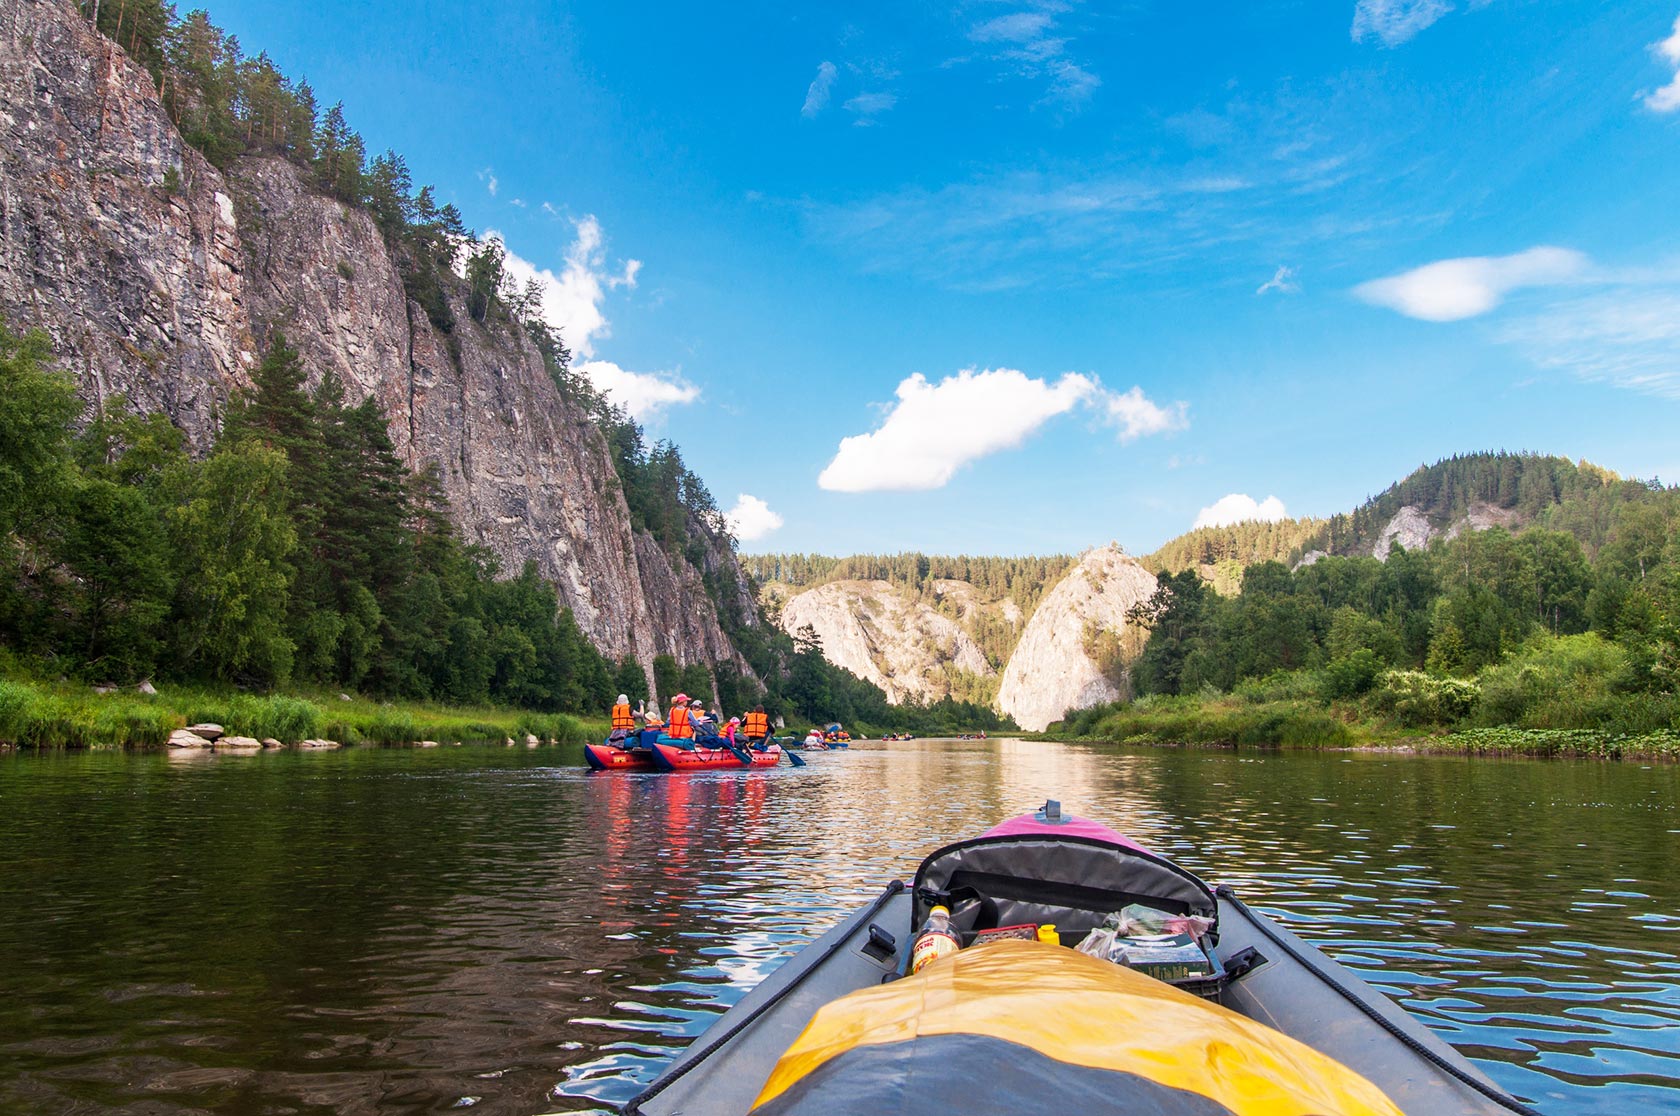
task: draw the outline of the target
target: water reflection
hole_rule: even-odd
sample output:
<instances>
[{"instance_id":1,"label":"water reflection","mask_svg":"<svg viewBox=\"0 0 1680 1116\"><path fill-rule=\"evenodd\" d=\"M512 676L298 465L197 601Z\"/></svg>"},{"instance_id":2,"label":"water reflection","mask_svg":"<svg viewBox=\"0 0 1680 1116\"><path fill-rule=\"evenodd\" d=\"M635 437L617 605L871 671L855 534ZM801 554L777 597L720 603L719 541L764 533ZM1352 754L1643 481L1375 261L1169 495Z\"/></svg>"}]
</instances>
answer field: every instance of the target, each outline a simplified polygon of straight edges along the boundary
<instances>
[{"instance_id":1,"label":"water reflection","mask_svg":"<svg viewBox=\"0 0 1680 1116\"><path fill-rule=\"evenodd\" d=\"M908 742L811 755L807 769L587 776L569 750L457 749L212 756L191 764L110 754L0 759L0 1110L108 1112L545 1112L611 1107L635 1095L669 1057L792 952L937 846L1051 797L1132 834L1245 895L1397 998L1547 1113L1680 1112L1680 1000L1677 769L1385 757L1118 751L1005 741L963 743Z\"/></svg>"}]
</instances>

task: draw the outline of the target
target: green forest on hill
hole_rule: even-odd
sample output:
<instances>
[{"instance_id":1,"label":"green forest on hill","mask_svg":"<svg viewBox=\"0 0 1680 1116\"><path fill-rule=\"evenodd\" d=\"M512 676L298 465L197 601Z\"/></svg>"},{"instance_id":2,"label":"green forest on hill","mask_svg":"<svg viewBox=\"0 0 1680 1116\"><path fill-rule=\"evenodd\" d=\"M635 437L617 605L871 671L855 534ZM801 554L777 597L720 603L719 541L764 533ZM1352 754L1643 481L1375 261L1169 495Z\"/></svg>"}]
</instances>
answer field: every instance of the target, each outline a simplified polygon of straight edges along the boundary
<instances>
[{"instance_id":1,"label":"green forest on hill","mask_svg":"<svg viewBox=\"0 0 1680 1116\"><path fill-rule=\"evenodd\" d=\"M1675 733L1680 721L1680 491L1555 458L1487 454L1454 458L1415 474L1353 515L1334 519L1321 539L1359 540L1377 531L1403 505L1421 506L1437 523L1457 520L1475 503L1514 511L1533 526L1514 532L1501 528L1464 532L1413 552L1394 546L1388 558L1330 555L1295 570L1273 559L1247 566L1237 596L1215 594L1194 568L1165 575L1155 596L1133 614L1151 633L1132 676L1140 700L1071 714L1060 730L1089 737L1320 743L1346 741L1348 723L1363 721L1401 731L1516 728L1596 734L1606 739Z\"/></svg>"}]
</instances>

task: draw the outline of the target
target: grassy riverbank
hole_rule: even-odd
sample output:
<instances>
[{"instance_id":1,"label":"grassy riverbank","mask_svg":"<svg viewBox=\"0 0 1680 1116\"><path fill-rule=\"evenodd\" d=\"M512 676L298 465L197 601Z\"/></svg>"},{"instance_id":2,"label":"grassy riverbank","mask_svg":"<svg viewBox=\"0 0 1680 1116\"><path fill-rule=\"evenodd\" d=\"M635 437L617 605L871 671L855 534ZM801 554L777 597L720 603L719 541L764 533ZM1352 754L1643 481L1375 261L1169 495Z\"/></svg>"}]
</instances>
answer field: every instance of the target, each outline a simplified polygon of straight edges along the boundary
<instances>
[{"instance_id":1,"label":"grassy riverbank","mask_svg":"<svg viewBox=\"0 0 1680 1116\"><path fill-rule=\"evenodd\" d=\"M1040 736L1051 740L1138 744L1160 746L1265 747L1300 749L1402 749L1427 753L1543 757L1582 757L1637 760L1680 760L1680 731L1664 727L1641 732L1598 728L1545 728L1509 726L1422 727L1374 712L1368 704L1354 701L1322 703L1305 698L1257 701L1237 694L1158 696L1081 711Z\"/></svg>"},{"instance_id":2,"label":"grassy riverbank","mask_svg":"<svg viewBox=\"0 0 1680 1116\"><path fill-rule=\"evenodd\" d=\"M222 725L228 734L293 743L306 739L327 739L345 743L402 745L430 739L442 742L537 738L573 744L605 735L606 725L570 716L488 706L454 707L424 702L382 702L358 698L345 701L334 695L262 695L171 687L153 696L128 691L103 695L85 686L0 679L0 744L38 748L162 748L173 729L208 721Z\"/></svg>"}]
</instances>

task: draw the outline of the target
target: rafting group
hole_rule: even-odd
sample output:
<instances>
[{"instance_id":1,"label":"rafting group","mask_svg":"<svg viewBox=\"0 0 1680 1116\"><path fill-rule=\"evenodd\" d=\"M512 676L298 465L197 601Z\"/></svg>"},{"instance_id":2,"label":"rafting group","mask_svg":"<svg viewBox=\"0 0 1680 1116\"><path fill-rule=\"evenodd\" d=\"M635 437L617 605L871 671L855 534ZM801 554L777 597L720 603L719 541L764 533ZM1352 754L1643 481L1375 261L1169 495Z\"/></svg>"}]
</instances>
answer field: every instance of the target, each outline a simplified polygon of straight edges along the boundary
<instances>
[{"instance_id":1,"label":"rafting group","mask_svg":"<svg viewBox=\"0 0 1680 1116\"><path fill-rule=\"evenodd\" d=\"M785 752L770 732L769 718L762 705L721 723L706 710L702 702L681 692L672 699L668 720L649 702L633 710L626 694L619 694L611 712L609 736L602 743L585 745L585 759L592 770L647 770L670 771L744 767L769 767L778 764L786 754L790 763L801 766L803 762Z\"/></svg>"}]
</instances>

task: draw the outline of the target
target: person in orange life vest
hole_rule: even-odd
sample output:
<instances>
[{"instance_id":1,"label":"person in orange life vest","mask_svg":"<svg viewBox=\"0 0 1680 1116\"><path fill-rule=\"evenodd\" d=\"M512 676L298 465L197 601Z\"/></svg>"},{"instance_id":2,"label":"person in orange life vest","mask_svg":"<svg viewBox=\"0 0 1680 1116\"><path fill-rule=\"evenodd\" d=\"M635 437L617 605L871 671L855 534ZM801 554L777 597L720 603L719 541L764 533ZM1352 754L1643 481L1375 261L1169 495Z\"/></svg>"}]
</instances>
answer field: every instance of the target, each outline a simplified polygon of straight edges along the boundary
<instances>
[{"instance_id":1,"label":"person in orange life vest","mask_svg":"<svg viewBox=\"0 0 1680 1116\"><path fill-rule=\"evenodd\" d=\"M670 739L688 745L694 737L694 729L691 723L687 695L679 693L672 700L669 722L664 733Z\"/></svg>"},{"instance_id":2,"label":"person in orange life vest","mask_svg":"<svg viewBox=\"0 0 1680 1116\"><path fill-rule=\"evenodd\" d=\"M723 727L721 734L727 741L730 746L735 747L737 732L742 720L738 717L732 717Z\"/></svg>"},{"instance_id":3,"label":"person in orange life vest","mask_svg":"<svg viewBox=\"0 0 1680 1116\"><path fill-rule=\"evenodd\" d=\"M608 739L611 742L622 742L635 730L636 724L627 695L620 693L611 711L610 732Z\"/></svg>"},{"instance_id":4,"label":"person in orange life vest","mask_svg":"<svg viewBox=\"0 0 1680 1116\"><path fill-rule=\"evenodd\" d=\"M742 731L744 737L748 743L754 743L763 744L769 734L769 725L767 716L761 704L754 707L753 711L746 714Z\"/></svg>"}]
</instances>

